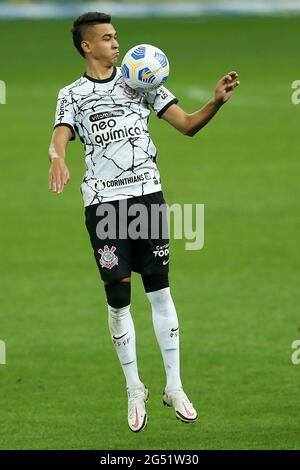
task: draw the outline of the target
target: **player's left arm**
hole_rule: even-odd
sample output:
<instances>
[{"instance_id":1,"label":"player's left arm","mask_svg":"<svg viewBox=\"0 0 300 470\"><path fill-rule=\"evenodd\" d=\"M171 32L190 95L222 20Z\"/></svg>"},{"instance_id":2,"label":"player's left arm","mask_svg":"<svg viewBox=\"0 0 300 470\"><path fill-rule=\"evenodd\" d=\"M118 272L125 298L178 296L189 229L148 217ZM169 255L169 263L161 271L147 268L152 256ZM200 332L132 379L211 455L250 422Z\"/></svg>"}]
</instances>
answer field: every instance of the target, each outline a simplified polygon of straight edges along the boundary
<instances>
[{"instance_id":1,"label":"player's left arm","mask_svg":"<svg viewBox=\"0 0 300 470\"><path fill-rule=\"evenodd\" d=\"M237 80L238 76L238 72L232 71L219 80L217 84L214 97L201 109L191 114L186 113L182 108L175 104L172 104L164 113L161 117L186 136L193 136L209 122L222 106L224 104L230 99L235 89L241 83Z\"/></svg>"}]
</instances>

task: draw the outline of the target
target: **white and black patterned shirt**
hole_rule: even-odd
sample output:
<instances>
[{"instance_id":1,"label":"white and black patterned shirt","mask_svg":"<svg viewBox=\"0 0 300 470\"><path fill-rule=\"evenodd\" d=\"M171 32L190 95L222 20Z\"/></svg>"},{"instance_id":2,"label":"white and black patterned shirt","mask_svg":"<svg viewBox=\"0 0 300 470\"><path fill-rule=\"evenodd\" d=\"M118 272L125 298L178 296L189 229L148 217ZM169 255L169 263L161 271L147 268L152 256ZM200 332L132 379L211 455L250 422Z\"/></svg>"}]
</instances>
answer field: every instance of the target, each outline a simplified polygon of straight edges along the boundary
<instances>
[{"instance_id":1,"label":"white and black patterned shirt","mask_svg":"<svg viewBox=\"0 0 300 470\"><path fill-rule=\"evenodd\" d=\"M128 198L156 192L161 190L160 176L156 164L157 150L149 135L148 124L151 108L160 118L171 104L179 102L174 95L162 86L155 90L147 93L138 93L127 86L122 76L120 68L114 67L111 77L104 80L97 80L85 75L73 83L61 89L59 93L55 121L55 127L62 125L67 126L71 129L73 136L71 140L75 140L75 132L79 135L85 149L85 156L86 170L81 188L85 206L103 202Z\"/></svg>"}]
</instances>

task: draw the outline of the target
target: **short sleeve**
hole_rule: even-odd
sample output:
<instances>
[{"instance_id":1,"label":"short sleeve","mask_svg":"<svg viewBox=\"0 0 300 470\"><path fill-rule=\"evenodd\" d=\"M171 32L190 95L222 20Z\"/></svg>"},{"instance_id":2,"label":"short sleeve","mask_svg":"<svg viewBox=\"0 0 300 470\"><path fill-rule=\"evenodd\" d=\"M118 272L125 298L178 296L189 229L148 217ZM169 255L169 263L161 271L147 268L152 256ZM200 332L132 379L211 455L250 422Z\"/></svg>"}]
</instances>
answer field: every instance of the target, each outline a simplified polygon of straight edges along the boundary
<instances>
[{"instance_id":1,"label":"short sleeve","mask_svg":"<svg viewBox=\"0 0 300 470\"><path fill-rule=\"evenodd\" d=\"M160 86L160 87L154 90L147 93L146 98L150 106L156 114L158 118L161 118L165 111L173 104L178 103L178 99L166 88L164 86Z\"/></svg>"},{"instance_id":2,"label":"short sleeve","mask_svg":"<svg viewBox=\"0 0 300 470\"><path fill-rule=\"evenodd\" d=\"M74 116L75 118L74 104L72 99L72 95L65 89L61 89L58 95L54 127L55 128L59 126L65 126L69 128L72 132L72 136L70 140L75 140L76 135L75 131L75 127Z\"/></svg>"}]
</instances>

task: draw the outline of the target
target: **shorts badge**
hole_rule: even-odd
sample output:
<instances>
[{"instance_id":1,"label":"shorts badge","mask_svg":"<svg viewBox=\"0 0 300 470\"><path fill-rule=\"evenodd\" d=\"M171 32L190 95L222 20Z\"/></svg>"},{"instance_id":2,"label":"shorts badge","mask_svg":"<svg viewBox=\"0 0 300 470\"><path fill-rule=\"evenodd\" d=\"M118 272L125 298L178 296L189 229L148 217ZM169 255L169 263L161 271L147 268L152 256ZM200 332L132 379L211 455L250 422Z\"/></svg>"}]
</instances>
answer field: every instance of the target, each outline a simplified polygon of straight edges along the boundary
<instances>
[{"instance_id":1,"label":"shorts badge","mask_svg":"<svg viewBox=\"0 0 300 470\"><path fill-rule=\"evenodd\" d=\"M105 245L103 250L99 249L98 251L101 255L100 261L100 265L104 268L112 269L115 265L118 265L118 258L114 253L116 249L115 245L110 248L106 245Z\"/></svg>"}]
</instances>

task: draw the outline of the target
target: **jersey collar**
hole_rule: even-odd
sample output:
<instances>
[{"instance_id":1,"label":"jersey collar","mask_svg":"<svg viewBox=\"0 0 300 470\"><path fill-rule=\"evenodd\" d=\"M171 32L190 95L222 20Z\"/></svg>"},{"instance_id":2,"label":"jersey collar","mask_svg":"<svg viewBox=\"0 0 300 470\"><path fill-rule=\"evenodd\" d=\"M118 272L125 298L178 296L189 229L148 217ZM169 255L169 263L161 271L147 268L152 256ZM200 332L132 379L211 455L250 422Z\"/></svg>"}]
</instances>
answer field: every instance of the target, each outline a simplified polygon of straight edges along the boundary
<instances>
[{"instance_id":1,"label":"jersey collar","mask_svg":"<svg viewBox=\"0 0 300 470\"><path fill-rule=\"evenodd\" d=\"M89 76L88 76L85 72L83 76L89 80L96 83L106 83L111 81L115 78L117 70L118 69L114 66L113 72L112 73L110 77L106 79L100 80L102 79L95 79Z\"/></svg>"}]
</instances>

